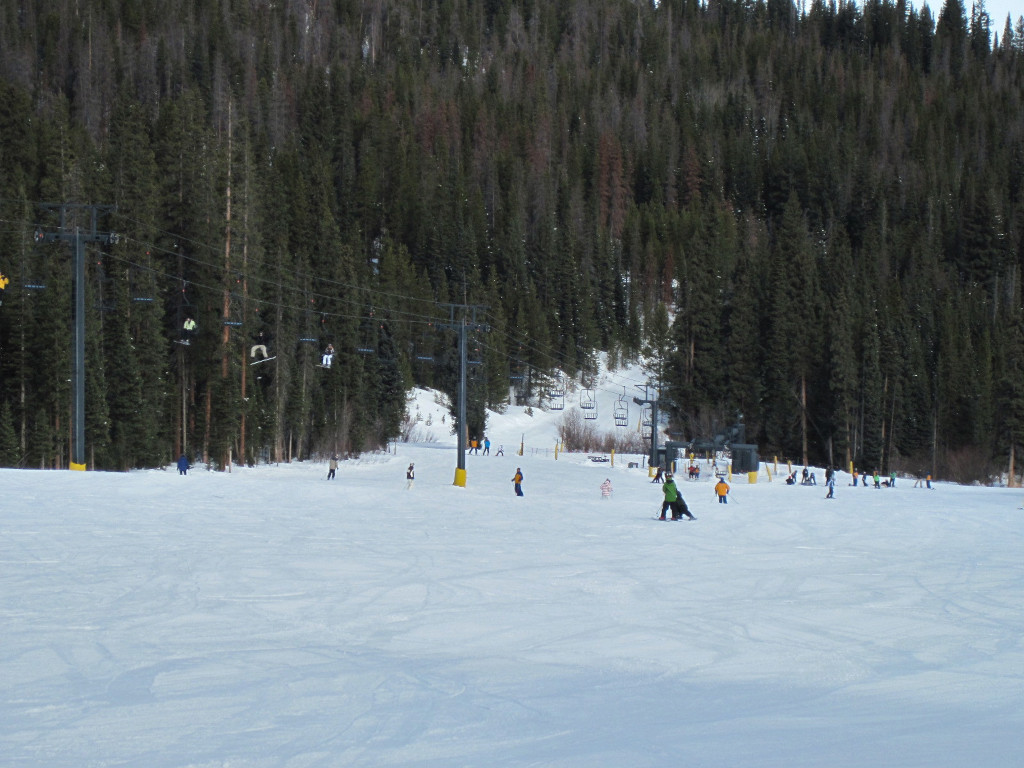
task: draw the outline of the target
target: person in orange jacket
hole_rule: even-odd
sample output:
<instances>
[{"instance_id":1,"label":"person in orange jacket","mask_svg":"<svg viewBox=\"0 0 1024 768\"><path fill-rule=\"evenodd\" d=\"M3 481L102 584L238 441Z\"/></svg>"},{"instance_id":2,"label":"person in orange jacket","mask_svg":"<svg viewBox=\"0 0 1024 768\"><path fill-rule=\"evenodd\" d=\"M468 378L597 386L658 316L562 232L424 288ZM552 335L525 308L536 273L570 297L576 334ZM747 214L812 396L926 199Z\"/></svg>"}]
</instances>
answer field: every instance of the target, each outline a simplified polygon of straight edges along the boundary
<instances>
[{"instance_id":1,"label":"person in orange jacket","mask_svg":"<svg viewBox=\"0 0 1024 768\"><path fill-rule=\"evenodd\" d=\"M727 496L731 487L726 483L724 478L720 477L718 482L715 486L715 491L718 497L719 503L723 504L727 504Z\"/></svg>"}]
</instances>

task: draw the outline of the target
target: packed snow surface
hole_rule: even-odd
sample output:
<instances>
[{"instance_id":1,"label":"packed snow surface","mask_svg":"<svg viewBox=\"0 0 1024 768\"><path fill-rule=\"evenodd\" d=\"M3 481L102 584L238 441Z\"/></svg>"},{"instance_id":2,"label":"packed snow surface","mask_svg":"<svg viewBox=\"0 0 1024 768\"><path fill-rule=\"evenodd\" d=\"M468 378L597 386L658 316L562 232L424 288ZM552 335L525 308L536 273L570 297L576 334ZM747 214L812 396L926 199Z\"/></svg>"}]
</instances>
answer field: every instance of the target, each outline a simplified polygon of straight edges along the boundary
<instances>
[{"instance_id":1,"label":"packed snow surface","mask_svg":"<svg viewBox=\"0 0 1024 768\"><path fill-rule=\"evenodd\" d=\"M178 475L173 468L129 474L0 470L4 493L0 531L0 766L76 767L539 766L570 768L669 766L1018 766L1024 763L1024 491L939 484L927 491L902 478L895 488L852 488L842 472L832 501L824 489L734 477L728 505L716 504L707 464L700 480L679 482L696 522L657 522L662 490L632 456L599 463L582 454L555 454L554 415L513 410L490 419L491 455L466 456L467 488L452 485L458 457L449 430L440 424L422 442L342 462L336 480L326 481L326 463L308 462ZM517 466L524 471L524 498L514 497L511 480ZM605 477L615 485L610 501L599 494ZM405 470L415 463L415 485L406 490Z\"/></svg>"}]
</instances>

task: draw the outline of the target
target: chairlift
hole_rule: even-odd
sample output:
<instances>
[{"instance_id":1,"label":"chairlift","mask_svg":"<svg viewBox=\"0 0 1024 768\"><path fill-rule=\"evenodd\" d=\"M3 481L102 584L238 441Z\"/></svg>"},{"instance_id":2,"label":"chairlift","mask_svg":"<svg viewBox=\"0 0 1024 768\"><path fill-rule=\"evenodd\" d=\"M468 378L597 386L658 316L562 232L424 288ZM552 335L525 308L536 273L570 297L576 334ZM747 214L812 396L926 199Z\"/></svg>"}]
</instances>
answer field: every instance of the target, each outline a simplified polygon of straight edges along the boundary
<instances>
[{"instance_id":1,"label":"chairlift","mask_svg":"<svg viewBox=\"0 0 1024 768\"><path fill-rule=\"evenodd\" d=\"M590 407L584 408L582 410L584 419L589 420L593 420L597 419L598 415L598 410L596 406L596 401L592 401Z\"/></svg>"},{"instance_id":2,"label":"chairlift","mask_svg":"<svg viewBox=\"0 0 1024 768\"><path fill-rule=\"evenodd\" d=\"M321 330L326 321L325 315L321 314L317 319L317 313L312 309L308 308L304 311L303 328L302 335L297 339L301 343L308 343L319 344L321 334ZM310 304L316 301L311 299Z\"/></svg>"},{"instance_id":3,"label":"chairlift","mask_svg":"<svg viewBox=\"0 0 1024 768\"><path fill-rule=\"evenodd\" d=\"M188 346L195 335L195 319L197 312L197 308L189 299L186 292L188 283L182 278L176 301L176 326L179 337L176 342ZM190 321L191 328L185 326Z\"/></svg>"},{"instance_id":4,"label":"chairlift","mask_svg":"<svg viewBox=\"0 0 1024 768\"><path fill-rule=\"evenodd\" d=\"M94 306L97 311L106 312L114 311L116 308L116 296L112 287L114 279L106 274L103 263L102 255L100 255L96 262L94 271L96 284Z\"/></svg>"},{"instance_id":5,"label":"chairlift","mask_svg":"<svg viewBox=\"0 0 1024 768\"><path fill-rule=\"evenodd\" d=\"M591 410L596 410L596 402L595 391L590 388L585 388L580 391L580 408L586 411Z\"/></svg>"},{"instance_id":6,"label":"chairlift","mask_svg":"<svg viewBox=\"0 0 1024 768\"><path fill-rule=\"evenodd\" d=\"M641 416L641 434L644 439L650 439L653 434L653 414L651 406L646 406L643 410Z\"/></svg>"},{"instance_id":7,"label":"chairlift","mask_svg":"<svg viewBox=\"0 0 1024 768\"><path fill-rule=\"evenodd\" d=\"M628 426L628 403L624 395L618 398L613 408L613 415L616 426L623 427Z\"/></svg>"},{"instance_id":8,"label":"chairlift","mask_svg":"<svg viewBox=\"0 0 1024 768\"><path fill-rule=\"evenodd\" d=\"M564 410L565 386L560 373L558 374L551 385L548 390L549 406L550 410L557 411Z\"/></svg>"},{"instance_id":9,"label":"chairlift","mask_svg":"<svg viewBox=\"0 0 1024 768\"><path fill-rule=\"evenodd\" d=\"M150 291L143 288L146 284L145 276L152 271L142 266L132 265L129 269L129 295L132 302L153 302L154 299Z\"/></svg>"},{"instance_id":10,"label":"chairlift","mask_svg":"<svg viewBox=\"0 0 1024 768\"><path fill-rule=\"evenodd\" d=\"M32 272L29 268L25 259L23 257L21 267L21 280L20 287L24 290L30 293L43 290L47 287L45 281L39 278L41 274ZM34 238L35 242L40 243L44 242L45 238L45 234L40 230L36 230Z\"/></svg>"}]
</instances>

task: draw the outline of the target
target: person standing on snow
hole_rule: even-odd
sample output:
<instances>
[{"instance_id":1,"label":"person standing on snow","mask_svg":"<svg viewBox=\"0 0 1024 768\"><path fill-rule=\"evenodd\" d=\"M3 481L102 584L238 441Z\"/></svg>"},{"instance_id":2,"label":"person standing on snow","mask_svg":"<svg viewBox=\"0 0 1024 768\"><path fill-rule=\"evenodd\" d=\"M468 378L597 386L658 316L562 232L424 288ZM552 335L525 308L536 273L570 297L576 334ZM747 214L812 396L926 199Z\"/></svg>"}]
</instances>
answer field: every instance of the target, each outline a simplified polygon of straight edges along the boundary
<instances>
[{"instance_id":1,"label":"person standing on snow","mask_svg":"<svg viewBox=\"0 0 1024 768\"><path fill-rule=\"evenodd\" d=\"M329 461L329 471L327 477L327 481L335 478L337 467L338 469L338 456L336 455L332 455Z\"/></svg>"},{"instance_id":2,"label":"person standing on snow","mask_svg":"<svg viewBox=\"0 0 1024 768\"><path fill-rule=\"evenodd\" d=\"M829 477L827 482L828 492L826 499L834 499L835 473L833 472Z\"/></svg>"},{"instance_id":3,"label":"person standing on snow","mask_svg":"<svg viewBox=\"0 0 1024 768\"><path fill-rule=\"evenodd\" d=\"M186 475L189 468L189 462L185 454L182 454L178 460L177 465L178 470L180 475Z\"/></svg>"},{"instance_id":4,"label":"person standing on snow","mask_svg":"<svg viewBox=\"0 0 1024 768\"><path fill-rule=\"evenodd\" d=\"M720 504L727 504L727 497L730 487L722 476L714 487Z\"/></svg>"},{"instance_id":5,"label":"person standing on snow","mask_svg":"<svg viewBox=\"0 0 1024 768\"><path fill-rule=\"evenodd\" d=\"M512 480L514 486L515 494L520 497L524 496L521 486L523 479L523 474L520 468L517 467L515 475Z\"/></svg>"},{"instance_id":6,"label":"person standing on snow","mask_svg":"<svg viewBox=\"0 0 1024 768\"><path fill-rule=\"evenodd\" d=\"M603 499L609 499L612 494L612 484L610 478L606 478L606 479L600 486L601 494Z\"/></svg>"},{"instance_id":7,"label":"person standing on snow","mask_svg":"<svg viewBox=\"0 0 1024 768\"><path fill-rule=\"evenodd\" d=\"M664 476L663 492L664 498L661 511L660 520L665 520L665 513L667 509L671 508L672 512L672 520L679 520L684 514L691 520L696 519L689 511L687 506L683 500L676 485L672 473L666 472Z\"/></svg>"},{"instance_id":8,"label":"person standing on snow","mask_svg":"<svg viewBox=\"0 0 1024 768\"><path fill-rule=\"evenodd\" d=\"M411 490L413 487L415 474L414 470L414 466L411 462L407 469L406 475L407 481L407 490Z\"/></svg>"}]
</instances>

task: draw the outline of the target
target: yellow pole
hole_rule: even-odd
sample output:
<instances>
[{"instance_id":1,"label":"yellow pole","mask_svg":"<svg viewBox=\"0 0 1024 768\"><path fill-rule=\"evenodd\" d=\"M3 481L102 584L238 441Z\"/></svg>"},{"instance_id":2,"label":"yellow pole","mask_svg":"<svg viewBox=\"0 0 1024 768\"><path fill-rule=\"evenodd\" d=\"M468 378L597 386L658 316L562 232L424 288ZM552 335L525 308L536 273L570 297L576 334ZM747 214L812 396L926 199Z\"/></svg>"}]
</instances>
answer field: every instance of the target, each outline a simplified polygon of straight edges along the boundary
<instances>
[{"instance_id":1,"label":"yellow pole","mask_svg":"<svg viewBox=\"0 0 1024 768\"><path fill-rule=\"evenodd\" d=\"M465 469L460 468L456 468L455 472L454 485L460 487L466 487L467 481L467 474Z\"/></svg>"},{"instance_id":2,"label":"yellow pole","mask_svg":"<svg viewBox=\"0 0 1024 768\"><path fill-rule=\"evenodd\" d=\"M614 467L615 454L615 450L613 449L611 450L610 459L610 463L611 467Z\"/></svg>"}]
</instances>

